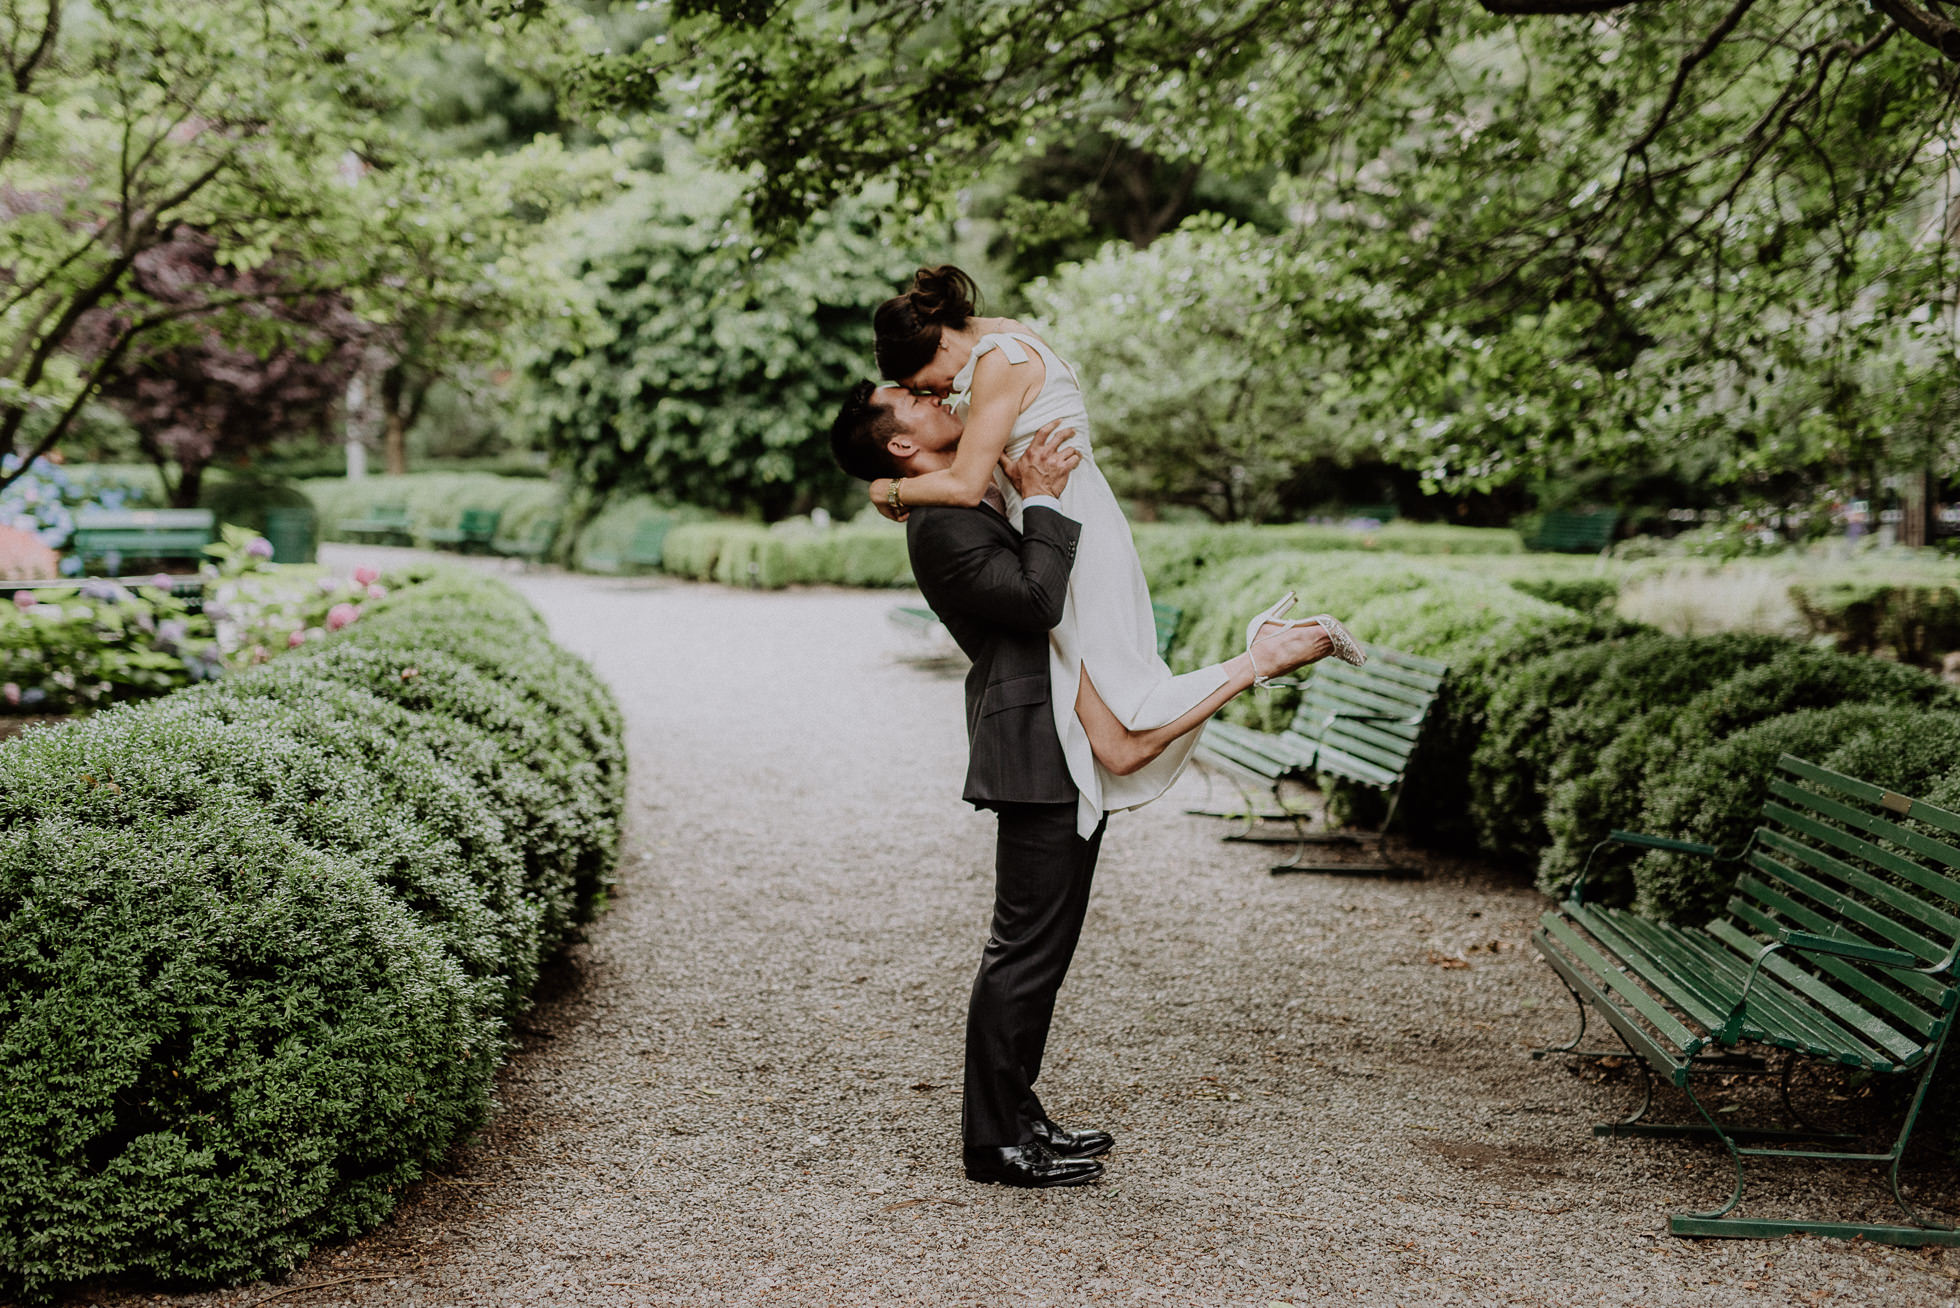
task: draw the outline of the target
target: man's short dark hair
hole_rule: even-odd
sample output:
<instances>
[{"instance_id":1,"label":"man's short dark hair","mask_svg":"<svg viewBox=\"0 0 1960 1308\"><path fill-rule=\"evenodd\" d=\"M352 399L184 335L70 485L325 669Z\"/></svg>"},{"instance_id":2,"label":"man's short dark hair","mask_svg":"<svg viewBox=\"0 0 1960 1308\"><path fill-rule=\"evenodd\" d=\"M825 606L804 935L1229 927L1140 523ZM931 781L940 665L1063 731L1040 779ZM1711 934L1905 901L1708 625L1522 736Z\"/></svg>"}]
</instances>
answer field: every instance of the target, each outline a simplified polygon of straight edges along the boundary
<instances>
[{"instance_id":1,"label":"man's short dark hair","mask_svg":"<svg viewBox=\"0 0 1960 1308\"><path fill-rule=\"evenodd\" d=\"M852 390L833 424L830 434L831 449L838 465L849 475L868 482L883 477L898 477L903 472L888 448L889 441L907 430L889 404L876 402L878 387L872 382L862 381Z\"/></svg>"}]
</instances>

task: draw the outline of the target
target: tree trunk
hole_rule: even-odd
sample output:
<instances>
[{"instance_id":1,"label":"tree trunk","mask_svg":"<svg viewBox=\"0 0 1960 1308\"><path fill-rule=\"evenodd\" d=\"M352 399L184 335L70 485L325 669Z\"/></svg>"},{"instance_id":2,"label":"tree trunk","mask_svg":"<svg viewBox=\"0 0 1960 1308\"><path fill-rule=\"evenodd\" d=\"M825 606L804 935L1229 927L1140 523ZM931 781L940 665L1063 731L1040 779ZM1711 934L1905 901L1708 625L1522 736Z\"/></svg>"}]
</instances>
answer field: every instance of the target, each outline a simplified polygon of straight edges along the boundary
<instances>
[{"instance_id":1,"label":"tree trunk","mask_svg":"<svg viewBox=\"0 0 1960 1308\"><path fill-rule=\"evenodd\" d=\"M193 464L180 464L180 475L171 492L171 504L173 508L186 509L197 507L201 489L201 481L204 468L203 463Z\"/></svg>"},{"instance_id":2,"label":"tree trunk","mask_svg":"<svg viewBox=\"0 0 1960 1308\"><path fill-rule=\"evenodd\" d=\"M390 405L386 412L384 432L384 462L386 474L399 477L407 472L406 444L406 424L402 415L396 407Z\"/></svg>"},{"instance_id":3,"label":"tree trunk","mask_svg":"<svg viewBox=\"0 0 1960 1308\"><path fill-rule=\"evenodd\" d=\"M1937 532L1937 494L1931 469L1920 469L1902 475L1900 479L1901 518L1897 538L1901 545L1924 547L1933 545Z\"/></svg>"}]
</instances>

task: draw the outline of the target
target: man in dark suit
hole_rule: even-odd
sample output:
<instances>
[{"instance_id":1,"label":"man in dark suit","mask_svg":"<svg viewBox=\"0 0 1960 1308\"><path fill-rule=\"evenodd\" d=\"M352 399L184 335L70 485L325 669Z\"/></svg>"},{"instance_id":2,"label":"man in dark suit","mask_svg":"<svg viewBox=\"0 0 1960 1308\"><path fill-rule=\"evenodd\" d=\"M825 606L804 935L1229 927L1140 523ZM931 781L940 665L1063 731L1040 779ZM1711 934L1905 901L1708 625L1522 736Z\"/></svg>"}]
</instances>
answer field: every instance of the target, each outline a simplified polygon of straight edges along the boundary
<instances>
[{"instance_id":1,"label":"man in dark suit","mask_svg":"<svg viewBox=\"0 0 1960 1308\"><path fill-rule=\"evenodd\" d=\"M974 664L965 679L970 757L963 798L997 816L996 895L991 929L973 990L968 1017L962 1134L964 1168L969 1179L1031 1187L1077 1185L1097 1180L1113 1140L1103 1131L1064 1129L1049 1118L1034 1092L1056 999L1080 935L1103 831L1084 841L1076 832L1076 794L1054 726L1050 700L1047 633L1060 621L1080 526L1061 513L1058 497L1079 455L1059 446L1069 433L1050 426L1008 472L1025 498L1020 532L994 507L918 507L906 519L909 555L924 598ZM938 400L863 383L847 402L831 432L833 451L844 470L863 479L917 475L950 465L962 425Z\"/></svg>"}]
</instances>

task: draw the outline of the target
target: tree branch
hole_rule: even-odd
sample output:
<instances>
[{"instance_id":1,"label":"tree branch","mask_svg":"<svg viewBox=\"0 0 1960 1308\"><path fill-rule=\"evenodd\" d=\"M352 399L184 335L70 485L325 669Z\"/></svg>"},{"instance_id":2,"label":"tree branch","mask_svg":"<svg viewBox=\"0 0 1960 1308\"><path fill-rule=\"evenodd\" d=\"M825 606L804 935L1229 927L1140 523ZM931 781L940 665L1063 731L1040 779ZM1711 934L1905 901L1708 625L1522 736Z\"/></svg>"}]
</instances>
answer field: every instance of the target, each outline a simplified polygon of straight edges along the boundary
<instances>
[{"instance_id":1,"label":"tree branch","mask_svg":"<svg viewBox=\"0 0 1960 1308\"><path fill-rule=\"evenodd\" d=\"M1872 9L1887 16L1905 33L1936 51L1949 61L1960 62L1960 26L1945 18L1908 0L1869 0Z\"/></svg>"}]
</instances>

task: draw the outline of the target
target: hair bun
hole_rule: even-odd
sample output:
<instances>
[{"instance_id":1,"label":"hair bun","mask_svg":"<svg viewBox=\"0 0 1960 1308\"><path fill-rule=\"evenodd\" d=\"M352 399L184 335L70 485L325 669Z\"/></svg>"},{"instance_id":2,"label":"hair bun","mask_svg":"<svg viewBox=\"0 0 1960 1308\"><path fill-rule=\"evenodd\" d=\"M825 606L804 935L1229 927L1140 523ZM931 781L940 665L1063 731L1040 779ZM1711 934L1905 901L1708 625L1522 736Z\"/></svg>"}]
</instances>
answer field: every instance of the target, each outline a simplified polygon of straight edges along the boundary
<instances>
[{"instance_id":1,"label":"hair bun","mask_svg":"<svg viewBox=\"0 0 1960 1308\"><path fill-rule=\"evenodd\" d=\"M977 288L972 278L956 266L947 264L918 269L907 297L922 322L958 328L974 315Z\"/></svg>"}]
</instances>

